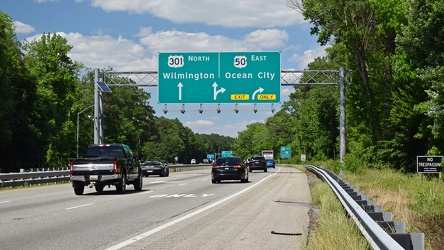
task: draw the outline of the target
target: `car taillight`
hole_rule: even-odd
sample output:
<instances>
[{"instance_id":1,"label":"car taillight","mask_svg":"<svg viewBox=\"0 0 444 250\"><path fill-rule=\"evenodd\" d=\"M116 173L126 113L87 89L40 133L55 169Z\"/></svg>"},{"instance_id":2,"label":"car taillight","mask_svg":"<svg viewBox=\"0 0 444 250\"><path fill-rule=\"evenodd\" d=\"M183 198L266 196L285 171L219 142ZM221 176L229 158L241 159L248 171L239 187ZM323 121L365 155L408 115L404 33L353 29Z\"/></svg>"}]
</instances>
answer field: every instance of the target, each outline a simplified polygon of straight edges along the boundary
<instances>
[{"instance_id":1,"label":"car taillight","mask_svg":"<svg viewBox=\"0 0 444 250\"><path fill-rule=\"evenodd\" d=\"M72 161L69 163L70 167L70 174L73 174L74 170L73 172L73 162Z\"/></svg>"},{"instance_id":2,"label":"car taillight","mask_svg":"<svg viewBox=\"0 0 444 250\"><path fill-rule=\"evenodd\" d=\"M220 168L220 165L216 164L215 164L211 167L214 168Z\"/></svg>"},{"instance_id":3,"label":"car taillight","mask_svg":"<svg viewBox=\"0 0 444 250\"><path fill-rule=\"evenodd\" d=\"M242 165L238 164L236 164L235 167L236 168L240 169L241 167L242 169Z\"/></svg>"},{"instance_id":4,"label":"car taillight","mask_svg":"<svg viewBox=\"0 0 444 250\"><path fill-rule=\"evenodd\" d=\"M116 159L113 164L114 166L113 172L116 173L118 173L118 162Z\"/></svg>"}]
</instances>

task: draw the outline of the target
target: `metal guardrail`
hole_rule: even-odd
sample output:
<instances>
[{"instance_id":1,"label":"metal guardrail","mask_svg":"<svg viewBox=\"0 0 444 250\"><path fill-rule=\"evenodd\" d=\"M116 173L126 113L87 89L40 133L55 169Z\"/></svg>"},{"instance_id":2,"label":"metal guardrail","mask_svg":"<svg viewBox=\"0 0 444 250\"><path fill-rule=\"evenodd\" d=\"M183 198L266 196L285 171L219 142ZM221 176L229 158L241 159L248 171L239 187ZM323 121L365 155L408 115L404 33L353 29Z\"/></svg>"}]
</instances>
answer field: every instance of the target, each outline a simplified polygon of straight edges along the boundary
<instances>
[{"instance_id":1,"label":"metal guardrail","mask_svg":"<svg viewBox=\"0 0 444 250\"><path fill-rule=\"evenodd\" d=\"M28 186L35 184L40 184L45 183L48 185L49 183L70 182L70 175L69 170L61 170L59 171L44 171L32 172L16 173L12 173L0 174L0 187Z\"/></svg>"},{"instance_id":2,"label":"metal guardrail","mask_svg":"<svg viewBox=\"0 0 444 250\"><path fill-rule=\"evenodd\" d=\"M381 206L374 205L373 201L366 199L368 198L331 171L321 168L313 166L306 166L307 170L314 173L325 182L328 183L340 201L363 235L367 240L373 249L403 249L424 250L424 233L405 233L405 226L404 222L392 222L392 213L382 212Z\"/></svg>"},{"instance_id":3,"label":"metal guardrail","mask_svg":"<svg viewBox=\"0 0 444 250\"><path fill-rule=\"evenodd\" d=\"M0 173L0 187L30 186L36 184L40 185L43 183L49 185L49 183L62 183L71 181L70 177L70 173L68 169L63 170L43 171L38 171L15 173ZM188 170L199 169L203 167L208 167L212 164L175 164L173 165L169 165L170 170L177 172L184 168Z\"/></svg>"}]
</instances>

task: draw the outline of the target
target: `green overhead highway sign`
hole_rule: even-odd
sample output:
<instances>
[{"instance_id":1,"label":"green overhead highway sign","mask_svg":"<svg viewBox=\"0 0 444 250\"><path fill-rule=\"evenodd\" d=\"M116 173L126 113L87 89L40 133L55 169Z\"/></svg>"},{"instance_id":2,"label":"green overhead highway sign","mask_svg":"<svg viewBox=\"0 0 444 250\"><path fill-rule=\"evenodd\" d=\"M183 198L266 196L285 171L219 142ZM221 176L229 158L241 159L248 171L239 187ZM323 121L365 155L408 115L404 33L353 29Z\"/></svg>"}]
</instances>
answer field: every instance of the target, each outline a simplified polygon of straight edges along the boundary
<instances>
[{"instance_id":1,"label":"green overhead highway sign","mask_svg":"<svg viewBox=\"0 0 444 250\"><path fill-rule=\"evenodd\" d=\"M221 156L224 157L228 157L232 156L232 151L222 151Z\"/></svg>"},{"instance_id":2,"label":"green overhead highway sign","mask_svg":"<svg viewBox=\"0 0 444 250\"><path fill-rule=\"evenodd\" d=\"M280 103L280 52L192 52L188 53L174 52L159 53L158 66L158 89L159 103Z\"/></svg>"}]
</instances>

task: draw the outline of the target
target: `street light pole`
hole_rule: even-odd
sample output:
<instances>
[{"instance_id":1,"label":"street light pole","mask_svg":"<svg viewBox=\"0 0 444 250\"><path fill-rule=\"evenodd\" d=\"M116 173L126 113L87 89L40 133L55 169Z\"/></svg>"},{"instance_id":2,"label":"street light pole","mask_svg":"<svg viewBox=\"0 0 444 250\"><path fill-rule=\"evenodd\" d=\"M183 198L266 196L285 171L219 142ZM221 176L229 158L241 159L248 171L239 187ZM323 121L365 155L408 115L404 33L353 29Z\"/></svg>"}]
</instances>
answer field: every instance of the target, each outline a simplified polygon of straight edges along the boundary
<instances>
[{"instance_id":1,"label":"street light pole","mask_svg":"<svg viewBox=\"0 0 444 250\"><path fill-rule=\"evenodd\" d=\"M77 113L77 129L76 138L77 142L76 147L76 158L80 157L78 156L79 148L79 115L88 109L93 107L95 105L92 105L88 107Z\"/></svg>"}]
</instances>

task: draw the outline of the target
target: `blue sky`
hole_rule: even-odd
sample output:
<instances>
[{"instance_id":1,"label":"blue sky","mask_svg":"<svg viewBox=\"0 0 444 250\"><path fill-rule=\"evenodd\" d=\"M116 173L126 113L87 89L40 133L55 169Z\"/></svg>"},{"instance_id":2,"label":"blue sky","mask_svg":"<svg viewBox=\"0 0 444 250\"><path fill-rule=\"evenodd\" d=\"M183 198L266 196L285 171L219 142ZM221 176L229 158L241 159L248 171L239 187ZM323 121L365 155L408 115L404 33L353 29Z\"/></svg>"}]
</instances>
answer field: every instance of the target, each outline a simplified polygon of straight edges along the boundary
<instances>
[{"instance_id":1,"label":"blue sky","mask_svg":"<svg viewBox=\"0 0 444 250\"><path fill-rule=\"evenodd\" d=\"M200 0L1 0L0 9L13 19L17 36L20 41L38 39L42 33L57 33L66 38L73 48L68 55L74 60L82 63L89 68L111 68L115 71L158 71L158 52L189 52L258 51L281 51L281 69L291 69L302 70L316 57L325 55L325 48L316 44L316 37L310 35L310 24L304 20L301 13L288 7L287 0L224 0L220 1ZM196 133L208 134L213 133L235 137L250 124L256 122L263 122L272 115L271 104L257 104L257 113L253 112L253 103L239 105L239 113L234 112L235 104L221 104L221 112L217 113L218 104L203 104L203 113L198 112L199 104L185 104L185 114L180 113L181 104L167 104L168 114L163 113L164 104L158 104L156 86L144 89L151 93L150 103L156 111L156 116L164 116L172 119L177 118ZM281 103L287 100L289 93L293 91L293 87L281 87ZM276 111L280 110L280 104L273 104Z\"/></svg>"}]
</instances>

